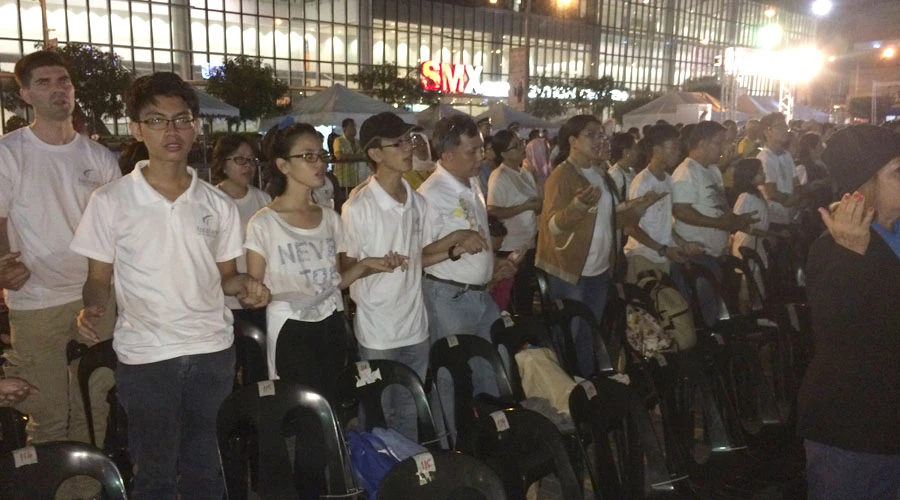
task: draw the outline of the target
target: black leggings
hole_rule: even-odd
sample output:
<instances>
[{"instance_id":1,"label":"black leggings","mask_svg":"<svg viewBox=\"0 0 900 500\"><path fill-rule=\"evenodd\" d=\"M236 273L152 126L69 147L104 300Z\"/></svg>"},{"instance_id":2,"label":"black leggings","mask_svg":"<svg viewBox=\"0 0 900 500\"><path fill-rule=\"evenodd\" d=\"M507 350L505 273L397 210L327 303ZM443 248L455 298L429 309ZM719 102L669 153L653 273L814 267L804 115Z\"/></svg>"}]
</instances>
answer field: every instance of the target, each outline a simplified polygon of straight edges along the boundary
<instances>
[{"instance_id":1,"label":"black leggings","mask_svg":"<svg viewBox=\"0 0 900 500\"><path fill-rule=\"evenodd\" d=\"M325 397L333 405L337 377L345 367L347 362L346 328L342 311L337 311L333 314L320 322L308 322L293 320L287 320L280 331L276 347L276 369L280 379L308 386Z\"/></svg>"}]
</instances>

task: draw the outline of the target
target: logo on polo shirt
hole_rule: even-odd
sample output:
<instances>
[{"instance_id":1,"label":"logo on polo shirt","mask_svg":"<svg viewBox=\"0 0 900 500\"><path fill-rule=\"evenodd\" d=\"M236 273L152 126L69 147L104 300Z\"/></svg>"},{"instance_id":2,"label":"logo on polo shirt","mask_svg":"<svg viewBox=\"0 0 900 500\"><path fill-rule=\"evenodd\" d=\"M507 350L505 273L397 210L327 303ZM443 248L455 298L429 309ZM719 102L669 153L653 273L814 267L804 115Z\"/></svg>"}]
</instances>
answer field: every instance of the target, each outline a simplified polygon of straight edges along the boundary
<instances>
[{"instance_id":1,"label":"logo on polo shirt","mask_svg":"<svg viewBox=\"0 0 900 500\"><path fill-rule=\"evenodd\" d=\"M200 218L200 222L197 226L197 230L198 234L208 237L216 237L219 231L215 223L215 216L212 214L205 214Z\"/></svg>"},{"instance_id":2,"label":"logo on polo shirt","mask_svg":"<svg viewBox=\"0 0 900 500\"><path fill-rule=\"evenodd\" d=\"M92 188L90 189L95 189L103 184L98 175L96 169L86 169L81 172L81 175L77 178L77 183L82 186Z\"/></svg>"}]
</instances>

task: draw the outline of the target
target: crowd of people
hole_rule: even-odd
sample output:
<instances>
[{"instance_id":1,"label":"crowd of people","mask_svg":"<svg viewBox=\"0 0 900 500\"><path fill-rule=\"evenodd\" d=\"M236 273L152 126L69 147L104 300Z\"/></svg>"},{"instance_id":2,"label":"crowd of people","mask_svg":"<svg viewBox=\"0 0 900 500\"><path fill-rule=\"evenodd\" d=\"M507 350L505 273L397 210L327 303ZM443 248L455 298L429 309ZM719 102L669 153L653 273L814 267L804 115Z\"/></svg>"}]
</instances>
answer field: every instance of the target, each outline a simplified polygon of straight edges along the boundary
<instances>
[{"instance_id":1,"label":"crowd of people","mask_svg":"<svg viewBox=\"0 0 900 500\"><path fill-rule=\"evenodd\" d=\"M615 134L593 115L572 116L552 139L542 130L522 138L517 127L500 130L461 114L442 118L431 131L409 124L391 112L374 115L358 125L346 119L342 135L327 141L312 125L299 123L273 128L259 144L233 133L218 139L211 158L215 184L200 180L187 158L199 131L197 95L174 73L156 73L136 79L125 98L130 131L139 145L117 160L106 148L75 132L71 120L75 95L65 63L54 51L39 51L20 59L15 69L23 100L35 109L33 123L0 138L0 287L5 288L12 334L0 387L0 402L28 414L30 441L87 440L87 428L65 347L72 339L89 345L111 338L119 361L114 378L91 381L98 407L113 382L127 416L129 453L135 466L134 498L221 499L223 491L215 433L216 410L232 389L234 374L233 320L242 319L266 330L268 377L304 383L331 400L338 374L355 359L401 361L425 380L430 345L449 335L474 334L490 340L490 329L504 311L532 315L536 272L547 274L550 298L585 302L599 323L616 282L636 282L648 271L668 275L685 297L700 304L702 324L713 325L718 306L713 290L688 288L684 276L693 265L705 267L721 282L736 278L725 260L753 249L764 266L789 273L805 268L817 348L800 394L799 433L806 441L811 498L896 498L900 488L900 358L897 280L900 276L900 135L884 128L791 122L778 112L748 123L743 133L733 121L677 125L662 123ZM416 438L415 408L400 390L387 406L388 421L405 435ZM575 329L578 370L588 377L597 372L592 332ZM489 366L473 365L475 392L494 392ZM433 402L437 421L455 433L450 399ZM97 485L73 481L68 498L91 498ZM261 156L265 166L265 188L255 188ZM445 396L450 380L441 373L435 383ZM105 418L93 418L103 436ZM344 321L353 303L352 326Z\"/></svg>"}]
</instances>

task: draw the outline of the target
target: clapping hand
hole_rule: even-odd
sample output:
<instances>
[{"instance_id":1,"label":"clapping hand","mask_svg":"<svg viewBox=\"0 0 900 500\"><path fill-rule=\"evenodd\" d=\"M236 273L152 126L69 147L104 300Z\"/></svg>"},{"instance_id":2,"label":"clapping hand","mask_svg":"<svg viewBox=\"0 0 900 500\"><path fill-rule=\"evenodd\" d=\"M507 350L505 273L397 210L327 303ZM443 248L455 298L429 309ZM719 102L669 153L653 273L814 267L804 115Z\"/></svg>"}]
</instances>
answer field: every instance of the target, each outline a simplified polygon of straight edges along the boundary
<instances>
[{"instance_id":1,"label":"clapping hand","mask_svg":"<svg viewBox=\"0 0 900 500\"><path fill-rule=\"evenodd\" d=\"M271 298L270 290L260 281L248 275L247 275L241 290L236 296L243 307L251 309L263 307L268 304Z\"/></svg>"},{"instance_id":2,"label":"clapping hand","mask_svg":"<svg viewBox=\"0 0 900 500\"><path fill-rule=\"evenodd\" d=\"M829 232L838 244L861 255L865 254L870 241L870 227L875 215L873 207L866 209L864 196L857 192L852 195L846 193L840 202L832 205L832 209L819 208L820 215Z\"/></svg>"}]
</instances>

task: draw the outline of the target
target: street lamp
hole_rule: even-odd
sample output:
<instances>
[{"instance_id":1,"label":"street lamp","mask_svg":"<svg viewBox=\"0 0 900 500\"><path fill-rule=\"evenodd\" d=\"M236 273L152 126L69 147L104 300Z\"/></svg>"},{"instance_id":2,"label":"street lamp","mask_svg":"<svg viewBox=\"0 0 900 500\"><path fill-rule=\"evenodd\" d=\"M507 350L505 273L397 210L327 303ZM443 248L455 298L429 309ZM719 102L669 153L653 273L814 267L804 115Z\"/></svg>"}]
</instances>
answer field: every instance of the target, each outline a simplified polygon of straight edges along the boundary
<instances>
[{"instance_id":1,"label":"street lamp","mask_svg":"<svg viewBox=\"0 0 900 500\"><path fill-rule=\"evenodd\" d=\"M883 50L882 54L882 58L887 59L892 59L896 54L896 49L893 47L888 47Z\"/></svg>"},{"instance_id":2,"label":"street lamp","mask_svg":"<svg viewBox=\"0 0 900 500\"><path fill-rule=\"evenodd\" d=\"M811 5L811 9L814 15L821 17L828 15L832 8L832 2L829 0L815 0Z\"/></svg>"}]
</instances>

